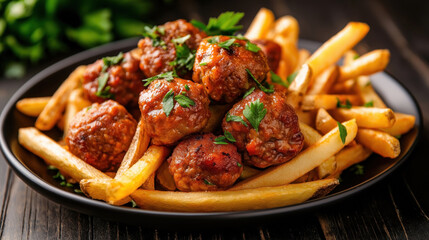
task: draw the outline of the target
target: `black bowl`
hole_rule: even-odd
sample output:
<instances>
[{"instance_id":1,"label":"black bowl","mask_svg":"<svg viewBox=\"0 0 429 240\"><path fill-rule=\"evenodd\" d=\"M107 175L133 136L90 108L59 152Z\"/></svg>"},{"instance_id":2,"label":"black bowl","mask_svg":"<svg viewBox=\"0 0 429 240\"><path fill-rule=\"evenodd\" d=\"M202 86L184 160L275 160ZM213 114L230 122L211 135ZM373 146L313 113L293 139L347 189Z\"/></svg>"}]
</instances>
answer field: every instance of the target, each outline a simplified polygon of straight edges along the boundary
<instances>
[{"instance_id":1,"label":"black bowl","mask_svg":"<svg viewBox=\"0 0 429 240\"><path fill-rule=\"evenodd\" d=\"M402 152L396 159L385 159L377 155L373 155L363 163L365 170L364 175L356 176L348 172L342 175L343 181L330 195L303 203L290 206L271 209L233 212L201 213L189 213L150 211L122 206L112 206L103 202L87 198L79 194L74 193L68 188L60 186L52 177L52 172L48 171L47 167L43 161L19 145L17 141L18 129L22 127L34 126L35 118L28 117L15 110L15 103L21 98L52 95L69 73L79 65L91 63L104 56L116 55L119 51L126 51L135 47L138 39L128 39L99 47L77 54L59 62L44 70L31 79L15 93L5 107L0 117L0 145L8 163L18 176L31 187L48 198L66 207L79 212L117 221L142 224L146 226L184 226L223 226L235 226L274 218L278 216L290 215L307 211L336 202L359 192L378 182L390 174L406 160L416 145L422 130L422 116L417 102L407 89L391 76L385 73L375 74L372 78L373 85L384 100L393 110L416 116L416 124L414 128L400 139ZM314 51L320 44L315 42L300 40L300 47ZM55 138L60 136L60 131L53 130L46 133Z\"/></svg>"}]
</instances>

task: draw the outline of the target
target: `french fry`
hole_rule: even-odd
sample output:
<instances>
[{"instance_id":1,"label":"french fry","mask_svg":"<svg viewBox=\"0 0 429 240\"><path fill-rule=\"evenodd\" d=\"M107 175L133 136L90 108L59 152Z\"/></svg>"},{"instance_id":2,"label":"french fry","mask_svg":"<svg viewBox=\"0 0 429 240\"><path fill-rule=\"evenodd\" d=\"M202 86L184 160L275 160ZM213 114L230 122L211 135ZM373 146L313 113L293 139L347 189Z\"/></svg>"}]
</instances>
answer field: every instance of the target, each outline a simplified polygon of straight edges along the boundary
<instances>
[{"instance_id":1,"label":"french fry","mask_svg":"<svg viewBox=\"0 0 429 240\"><path fill-rule=\"evenodd\" d=\"M37 97L35 98L26 98L19 100L16 104L16 108L22 113L28 116L35 117L36 117L42 112L44 108L47 104L51 97Z\"/></svg>"},{"instance_id":2,"label":"french fry","mask_svg":"<svg viewBox=\"0 0 429 240\"><path fill-rule=\"evenodd\" d=\"M301 103L303 97L306 92L312 76L312 69L306 64L304 64L299 71L295 79L291 84L288 90L288 94L287 101L290 105L296 109L298 109Z\"/></svg>"},{"instance_id":3,"label":"french fry","mask_svg":"<svg viewBox=\"0 0 429 240\"><path fill-rule=\"evenodd\" d=\"M392 110L388 108L361 107L353 107L349 109L342 108L338 108L330 111L331 115L335 119L339 121L345 121L351 119L355 119L359 127L370 128L387 128L392 126L395 122L395 116Z\"/></svg>"},{"instance_id":4,"label":"french fry","mask_svg":"<svg viewBox=\"0 0 429 240\"><path fill-rule=\"evenodd\" d=\"M209 107L210 113L210 117L207 124L202 131L202 132L207 133L212 132L219 126L223 119L225 115L231 107L231 105L227 104L225 105L210 105Z\"/></svg>"},{"instance_id":5,"label":"french fry","mask_svg":"<svg viewBox=\"0 0 429 240\"><path fill-rule=\"evenodd\" d=\"M387 50L374 50L358 58L348 65L343 66L340 68L340 72L338 80L340 82L350 79L352 79L362 75L366 76L384 70L388 63L390 58L390 52Z\"/></svg>"},{"instance_id":6,"label":"french fry","mask_svg":"<svg viewBox=\"0 0 429 240\"><path fill-rule=\"evenodd\" d=\"M314 122L316 114L316 112L314 111L302 111L301 109L297 109L299 110L296 110L296 113L300 122L302 122L308 125L313 127L314 126Z\"/></svg>"},{"instance_id":7,"label":"french fry","mask_svg":"<svg viewBox=\"0 0 429 240\"><path fill-rule=\"evenodd\" d=\"M355 95L337 95L322 94L318 95L307 95L303 97L302 104L301 108L304 110L316 110L322 108L329 110L331 109L335 109L337 108L338 100L343 104L348 100L351 104L357 106L361 105L361 100L359 96Z\"/></svg>"},{"instance_id":8,"label":"french fry","mask_svg":"<svg viewBox=\"0 0 429 240\"><path fill-rule=\"evenodd\" d=\"M300 122L299 124L302 134L303 132L304 138L304 142L307 147L313 145L323 137L314 129L304 123ZM336 170L336 163L335 156L331 156L328 160L325 161L314 170L318 173L317 174L319 179L320 179L324 178L332 173Z\"/></svg>"},{"instance_id":9,"label":"french fry","mask_svg":"<svg viewBox=\"0 0 429 240\"><path fill-rule=\"evenodd\" d=\"M293 73L292 71L294 70L298 62L299 54L296 43L292 40L279 35L273 39L276 43L280 45L282 49L282 54L281 58L287 65L287 76Z\"/></svg>"},{"instance_id":10,"label":"french fry","mask_svg":"<svg viewBox=\"0 0 429 240\"><path fill-rule=\"evenodd\" d=\"M173 177L169 171L169 165L167 161L164 161L157 171L156 178L157 182L164 188L167 190L172 191L176 190L176 187L175 182Z\"/></svg>"},{"instance_id":11,"label":"french fry","mask_svg":"<svg viewBox=\"0 0 429 240\"><path fill-rule=\"evenodd\" d=\"M84 179L111 179L107 175L78 158L66 150L54 141L33 127L19 128L18 139L19 143L31 152L45 160L46 163L55 167L71 177L77 181Z\"/></svg>"},{"instance_id":12,"label":"french fry","mask_svg":"<svg viewBox=\"0 0 429 240\"><path fill-rule=\"evenodd\" d=\"M69 96L72 91L79 86L80 80L87 66L80 66L73 71L69 76L61 85L54 94L38 117L35 124L36 128L43 130L49 130L53 128L58 120L60 119L61 115L64 110Z\"/></svg>"},{"instance_id":13,"label":"french fry","mask_svg":"<svg viewBox=\"0 0 429 240\"><path fill-rule=\"evenodd\" d=\"M381 130L388 133L392 136L399 136L406 133L412 129L414 127L415 123L415 116L407 114L400 113L394 112L395 117L396 121L395 121L394 125L389 128L383 128L379 129Z\"/></svg>"},{"instance_id":14,"label":"french fry","mask_svg":"<svg viewBox=\"0 0 429 240\"><path fill-rule=\"evenodd\" d=\"M293 72L298 71L303 64L307 61L310 56L311 55L309 51L305 49L299 49L298 52L298 60L294 70L293 71Z\"/></svg>"},{"instance_id":15,"label":"french fry","mask_svg":"<svg viewBox=\"0 0 429 240\"><path fill-rule=\"evenodd\" d=\"M300 203L309 199L321 197L328 193L340 183L335 179L325 179L311 182L274 187L268 187L253 189L234 191L196 192L178 192L164 191L136 190L131 196L138 206L145 209L164 211L189 212L208 212L231 211L240 211L244 210L272 208L290 205Z\"/></svg>"},{"instance_id":16,"label":"french fry","mask_svg":"<svg viewBox=\"0 0 429 240\"><path fill-rule=\"evenodd\" d=\"M245 35L246 38L251 40L258 39L264 39L266 38L274 23L274 14L269 10L265 8L261 8L257 14L254 18Z\"/></svg>"},{"instance_id":17,"label":"french fry","mask_svg":"<svg viewBox=\"0 0 429 240\"><path fill-rule=\"evenodd\" d=\"M280 59L278 68L277 69L276 74L280 76L279 77L283 80L283 79L286 80L288 76L289 71L288 66L285 60L281 59Z\"/></svg>"},{"instance_id":18,"label":"french fry","mask_svg":"<svg viewBox=\"0 0 429 240\"><path fill-rule=\"evenodd\" d=\"M62 135L66 136L67 135L70 123L76 114L83 109L91 105L91 102L84 98L83 93L83 89L79 88L77 89L76 89L71 92L67 102L66 109L64 116L64 125L63 130L64 128L64 134Z\"/></svg>"},{"instance_id":19,"label":"french fry","mask_svg":"<svg viewBox=\"0 0 429 240\"><path fill-rule=\"evenodd\" d=\"M278 186L290 183L321 164L339 151L348 144L355 138L357 131L357 125L355 120L351 120L343 123L343 125L346 128L347 134L344 145L341 139L339 129L335 128L325 135L318 141L300 153L291 160L278 166L270 168L253 177L243 181L237 184L229 190L235 190L246 189L270 186Z\"/></svg>"},{"instance_id":20,"label":"french fry","mask_svg":"<svg viewBox=\"0 0 429 240\"><path fill-rule=\"evenodd\" d=\"M322 108L318 110L316 117L315 123L316 129L322 133L323 134L325 134L332 130L333 128L337 127L337 121L334 119L332 117L325 109Z\"/></svg>"},{"instance_id":21,"label":"french fry","mask_svg":"<svg viewBox=\"0 0 429 240\"><path fill-rule=\"evenodd\" d=\"M347 66L349 65L360 56L359 55L357 52L352 49L347 51L346 51L344 55L343 64L343 66Z\"/></svg>"},{"instance_id":22,"label":"french fry","mask_svg":"<svg viewBox=\"0 0 429 240\"><path fill-rule=\"evenodd\" d=\"M356 144L354 145L348 146L340 151L340 152L336 154L336 165L337 167L335 172L330 175L330 177L334 177L336 178L340 176L341 172L353 165L361 162L368 158L372 153L372 151L367 148L366 148L360 144Z\"/></svg>"},{"instance_id":23,"label":"french fry","mask_svg":"<svg viewBox=\"0 0 429 240\"><path fill-rule=\"evenodd\" d=\"M155 172L151 174L148 178L141 186L142 189L151 190L155 190Z\"/></svg>"},{"instance_id":24,"label":"french fry","mask_svg":"<svg viewBox=\"0 0 429 240\"><path fill-rule=\"evenodd\" d=\"M350 94L355 92L356 80L357 79L350 79L342 82L338 82L332 85L328 93L333 94Z\"/></svg>"},{"instance_id":25,"label":"french fry","mask_svg":"<svg viewBox=\"0 0 429 240\"><path fill-rule=\"evenodd\" d=\"M239 178L242 180L249 178L256 175L262 171L257 169L256 169L246 165L244 165L243 168L243 170Z\"/></svg>"},{"instance_id":26,"label":"french fry","mask_svg":"<svg viewBox=\"0 0 429 240\"><path fill-rule=\"evenodd\" d=\"M161 146L151 145L140 159L120 176L112 180L110 186L106 190L106 195L108 202L114 202L124 198L128 196L143 184L159 167L169 154L169 149Z\"/></svg>"},{"instance_id":27,"label":"french fry","mask_svg":"<svg viewBox=\"0 0 429 240\"><path fill-rule=\"evenodd\" d=\"M101 200L105 201L107 200L106 195L106 189L109 188L112 181L112 179L101 179L95 178L93 179L83 179L79 182L80 188L85 195L93 199ZM131 201L131 197L126 197L124 198L116 201L110 202L110 204L119 206L127 203Z\"/></svg>"},{"instance_id":28,"label":"french fry","mask_svg":"<svg viewBox=\"0 0 429 240\"><path fill-rule=\"evenodd\" d=\"M369 26L367 24L358 22L350 22L342 30L332 37L327 41L307 60L307 64L312 68L314 78L322 72L328 67L336 63L343 55L346 51L351 49L366 35L369 30Z\"/></svg>"},{"instance_id":29,"label":"french fry","mask_svg":"<svg viewBox=\"0 0 429 240\"><path fill-rule=\"evenodd\" d=\"M135 134L134 135L129 148L126 153L116 174L115 178L118 178L134 164L144 153L146 151L150 141L150 137L147 135L143 125L143 121L140 120L138 123Z\"/></svg>"},{"instance_id":30,"label":"french fry","mask_svg":"<svg viewBox=\"0 0 429 240\"><path fill-rule=\"evenodd\" d=\"M361 98L364 103L367 103L372 102L374 107L381 108L387 108L387 107L381 98L375 91L372 86L370 81L370 77L362 76L357 79L357 93Z\"/></svg>"},{"instance_id":31,"label":"french fry","mask_svg":"<svg viewBox=\"0 0 429 240\"><path fill-rule=\"evenodd\" d=\"M339 71L339 69L337 65L332 65L322 72L319 76L315 77L315 78L312 84L308 90L307 94L311 95L318 94L327 94L331 88L331 87L338 77Z\"/></svg>"},{"instance_id":32,"label":"french fry","mask_svg":"<svg viewBox=\"0 0 429 240\"><path fill-rule=\"evenodd\" d=\"M401 150L400 147L400 143L398 139L388 134L388 133L371 129L359 129L356 138L359 143L373 151L378 154L384 157L394 158L398 156Z\"/></svg>"},{"instance_id":33,"label":"french fry","mask_svg":"<svg viewBox=\"0 0 429 240\"><path fill-rule=\"evenodd\" d=\"M273 27L268 37L272 39L276 36L281 36L286 38L289 39L296 44L298 42L299 30L299 26L298 22L294 17L290 16L283 16L275 21L273 25Z\"/></svg>"}]
</instances>

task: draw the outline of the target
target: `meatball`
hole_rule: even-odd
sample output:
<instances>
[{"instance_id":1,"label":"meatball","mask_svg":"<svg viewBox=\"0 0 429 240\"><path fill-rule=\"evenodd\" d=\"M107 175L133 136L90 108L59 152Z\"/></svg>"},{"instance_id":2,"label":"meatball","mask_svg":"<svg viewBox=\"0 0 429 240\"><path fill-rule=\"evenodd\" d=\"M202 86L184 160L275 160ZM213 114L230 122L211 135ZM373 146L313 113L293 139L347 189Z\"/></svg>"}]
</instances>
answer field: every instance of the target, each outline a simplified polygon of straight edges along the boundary
<instances>
[{"instance_id":1,"label":"meatball","mask_svg":"<svg viewBox=\"0 0 429 240\"><path fill-rule=\"evenodd\" d=\"M176 49L172 40L190 35L190 36L185 42L191 51L195 51L198 47L201 41L207 35L195 27L190 23L184 20L175 20L177 21L168 22L158 28L154 33L160 38L156 40L147 37L139 41L138 46L142 50L142 54L140 64L141 69L148 78L165 72L172 71L173 67L170 63L176 59ZM178 69L178 74L181 76L185 76L188 71L185 69Z\"/></svg>"},{"instance_id":2,"label":"meatball","mask_svg":"<svg viewBox=\"0 0 429 240\"><path fill-rule=\"evenodd\" d=\"M273 71L277 71L281 57L282 51L281 46L275 42L271 40L265 39L255 39L257 40L252 40L252 43L257 44L261 49L263 51L267 58L268 64L271 70Z\"/></svg>"},{"instance_id":3,"label":"meatball","mask_svg":"<svg viewBox=\"0 0 429 240\"><path fill-rule=\"evenodd\" d=\"M148 135L152 138L152 143L158 145L169 145L173 144L185 136L198 132L204 128L207 123L210 116L209 107L209 98L202 85L191 81L178 78L173 79L175 80L169 81L164 79L156 80L149 85L149 87L141 92L139 102L141 112L142 120Z\"/></svg>"},{"instance_id":4,"label":"meatball","mask_svg":"<svg viewBox=\"0 0 429 240\"><path fill-rule=\"evenodd\" d=\"M250 71L259 82L263 81L266 78L269 68L266 57L262 51L254 52L246 49L247 40L235 39L234 43L227 47L221 47L220 43L228 41L231 37L223 36L219 36L204 39L201 43L197 51L194 66L194 70L192 78L195 82L202 82L202 83L213 100L225 102L229 103L233 102L250 88L256 84L247 71Z\"/></svg>"},{"instance_id":5,"label":"meatball","mask_svg":"<svg viewBox=\"0 0 429 240\"><path fill-rule=\"evenodd\" d=\"M98 90L99 84L99 78L101 77L104 64L102 59L98 60L94 63L88 66L83 77L83 86L85 97L91 101L101 103L110 97L122 105L130 108L130 109L138 106L138 100L139 94L143 89L143 84L142 79L144 78L143 74L139 68L139 60L132 57L132 55L128 52L123 55L123 60L119 64L108 67L106 70L108 77L106 84L103 90L108 92L103 95L100 95Z\"/></svg>"},{"instance_id":6,"label":"meatball","mask_svg":"<svg viewBox=\"0 0 429 240\"><path fill-rule=\"evenodd\" d=\"M102 171L117 171L124 156L129 147L135 131L137 123L127 111L125 108L114 101L109 100L101 104L96 103L89 107L79 112L71 121L69 131L66 137L66 142L69 149L72 153L94 167Z\"/></svg>"},{"instance_id":7,"label":"meatball","mask_svg":"<svg viewBox=\"0 0 429 240\"><path fill-rule=\"evenodd\" d=\"M219 190L227 188L233 184L239 177L243 169L241 155L237 152L237 148L232 144L220 145L214 143L215 137L212 133L194 136L183 141L177 145L173 152L172 156L168 159L169 163L169 169L174 178L177 188L182 191L204 191Z\"/></svg>"},{"instance_id":8,"label":"meatball","mask_svg":"<svg viewBox=\"0 0 429 240\"><path fill-rule=\"evenodd\" d=\"M261 168L265 168L269 166L283 163L288 161L302 150L304 137L299 128L298 118L292 107L286 103L284 94L276 91L272 94L267 94L260 90L256 90L244 99L234 105L222 122L222 129L231 133L236 140L235 144L239 150L243 152L243 161L249 165L255 166ZM260 122L257 131L246 117L254 115L263 115L264 110L266 113ZM243 119L246 124L236 121L231 121L230 115L237 116ZM254 105L263 104L263 108L256 109Z\"/></svg>"}]
</instances>

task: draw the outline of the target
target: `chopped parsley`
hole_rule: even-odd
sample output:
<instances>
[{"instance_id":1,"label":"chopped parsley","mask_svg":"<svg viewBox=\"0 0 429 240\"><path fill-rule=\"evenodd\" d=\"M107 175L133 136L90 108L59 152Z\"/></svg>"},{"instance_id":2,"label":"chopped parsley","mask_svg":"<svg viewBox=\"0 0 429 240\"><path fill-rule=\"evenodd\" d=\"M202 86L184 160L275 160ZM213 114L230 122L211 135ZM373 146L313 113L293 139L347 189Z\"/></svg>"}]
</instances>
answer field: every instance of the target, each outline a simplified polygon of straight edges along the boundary
<instances>
[{"instance_id":1,"label":"chopped parsley","mask_svg":"<svg viewBox=\"0 0 429 240\"><path fill-rule=\"evenodd\" d=\"M216 185L212 183L206 179L204 179L204 183L207 185Z\"/></svg>"},{"instance_id":2,"label":"chopped parsley","mask_svg":"<svg viewBox=\"0 0 429 240\"><path fill-rule=\"evenodd\" d=\"M237 161L237 166L240 167L242 167L242 164L238 162Z\"/></svg>"},{"instance_id":3,"label":"chopped parsley","mask_svg":"<svg viewBox=\"0 0 429 240\"><path fill-rule=\"evenodd\" d=\"M103 68L102 70L103 72L107 70L108 67L121 63L124 57L122 52L121 52L116 56L106 57L102 58L103 64Z\"/></svg>"},{"instance_id":4,"label":"chopped parsley","mask_svg":"<svg viewBox=\"0 0 429 240\"><path fill-rule=\"evenodd\" d=\"M349 169L349 171L353 172L356 175L363 175L364 173L364 166L360 164L356 164L352 166Z\"/></svg>"},{"instance_id":5,"label":"chopped parsley","mask_svg":"<svg viewBox=\"0 0 429 240\"><path fill-rule=\"evenodd\" d=\"M194 106L195 104L195 102L191 99L185 95L184 95L183 91L182 93L178 94L180 95L174 96L174 100L176 100L179 104L181 106L185 108L187 108L191 106Z\"/></svg>"},{"instance_id":6,"label":"chopped parsley","mask_svg":"<svg viewBox=\"0 0 429 240\"><path fill-rule=\"evenodd\" d=\"M353 57L353 60L355 60L359 58L361 56L359 54L355 54Z\"/></svg>"},{"instance_id":7,"label":"chopped parsley","mask_svg":"<svg viewBox=\"0 0 429 240\"><path fill-rule=\"evenodd\" d=\"M225 145L229 143L226 141L226 137L224 136L220 136L216 138L215 137L214 143L217 144Z\"/></svg>"},{"instance_id":8,"label":"chopped parsley","mask_svg":"<svg viewBox=\"0 0 429 240\"><path fill-rule=\"evenodd\" d=\"M343 105L338 97L337 98L337 108L343 108L350 109L352 106L351 102L347 99L346 98L346 103L344 104Z\"/></svg>"},{"instance_id":9,"label":"chopped parsley","mask_svg":"<svg viewBox=\"0 0 429 240\"><path fill-rule=\"evenodd\" d=\"M194 63L196 50L192 50L185 44L186 40L190 38L189 34L185 36L180 38L173 39L172 41L174 44L176 51L176 59L168 64L172 66L182 69L184 68L188 70L192 70Z\"/></svg>"},{"instance_id":10,"label":"chopped parsley","mask_svg":"<svg viewBox=\"0 0 429 240\"><path fill-rule=\"evenodd\" d=\"M298 71L297 71L293 73L288 76L287 79L286 79L289 84L290 87L290 85L295 79L298 73Z\"/></svg>"},{"instance_id":11,"label":"chopped parsley","mask_svg":"<svg viewBox=\"0 0 429 240\"><path fill-rule=\"evenodd\" d=\"M170 71L168 72L162 73L157 75L143 80L145 82L144 86L146 87L147 86L152 82L155 80L159 79L163 79L170 82L170 81L174 80L174 78L178 77L178 76L175 71Z\"/></svg>"},{"instance_id":12,"label":"chopped parsley","mask_svg":"<svg viewBox=\"0 0 429 240\"><path fill-rule=\"evenodd\" d=\"M239 122L243 124L244 126L248 127L247 123L240 117L238 116L230 115L228 112L226 115L225 121L226 119L226 122L230 122L231 121L235 122Z\"/></svg>"},{"instance_id":13,"label":"chopped parsley","mask_svg":"<svg viewBox=\"0 0 429 240\"><path fill-rule=\"evenodd\" d=\"M219 41L219 36L214 36L216 37L212 37L207 40L210 44L214 44L219 43L220 39Z\"/></svg>"},{"instance_id":14,"label":"chopped parsley","mask_svg":"<svg viewBox=\"0 0 429 240\"><path fill-rule=\"evenodd\" d=\"M131 202L132 208L136 208L137 206L136 202L133 200L131 200Z\"/></svg>"},{"instance_id":15,"label":"chopped parsley","mask_svg":"<svg viewBox=\"0 0 429 240\"><path fill-rule=\"evenodd\" d=\"M191 90L190 89L190 88L186 83L185 86L184 86L187 91Z\"/></svg>"},{"instance_id":16,"label":"chopped parsley","mask_svg":"<svg viewBox=\"0 0 429 240\"><path fill-rule=\"evenodd\" d=\"M247 50L251 51L256 53L257 52L261 50L257 45L252 43L249 41L247 41L246 44L246 46L245 46Z\"/></svg>"},{"instance_id":17,"label":"chopped parsley","mask_svg":"<svg viewBox=\"0 0 429 240\"><path fill-rule=\"evenodd\" d=\"M345 144L346 139L347 135L347 130L344 125L343 125L339 122L337 122L338 128L339 128L340 138L343 144Z\"/></svg>"},{"instance_id":18,"label":"chopped parsley","mask_svg":"<svg viewBox=\"0 0 429 240\"><path fill-rule=\"evenodd\" d=\"M164 49L166 49L166 43L162 40L161 39L159 34L164 35L165 33L165 29L162 27L155 26L151 28L147 26L144 27L144 32L141 34L145 37L147 37L151 39L152 41L152 46L157 47L159 46L163 48Z\"/></svg>"},{"instance_id":19,"label":"chopped parsley","mask_svg":"<svg viewBox=\"0 0 429 240\"><path fill-rule=\"evenodd\" d=\"M174 94L173 90L169 90L171 91L167 92L162 101L163 106L163 110L167 117L168 117L173 109L174 105Z\"/></svg>"},{"instance_id":20,"label":"chopped parsley","mask_svg":"<svg viewBox=\"0 0 429 240\"><path fill-rule=\"evenodd\" d=\"M250 71L250 70L246 68L245 70L246 70L251 77L256 83L257 85L263 92L268 93L273 93L274 91L272 84L271 86L270 84L268 88L261 84L254 76Z\"/></svg>"},{"instance_id":21,"label":"chopped parsley","mask_svg":"<svg viewBox=\"0 0 429 240\"><path fill-rule=\"evenodd\" d=\"M229 47L233 45L235 41L235 39L233 38L231 38L223 42L218 43L218 46L228 50L230 50L230 48Z\"/></svg>"},{"instance_id":22,"label":"chopped parsley","mask_svg":"<svg viewBox=\"0 0 429 240\"><path fill-rule=\"evenodd\" d=\"M178 44L183 44L192 36L190 34L186 35L186 36L173 39L172 40L173 43Z\"/></svg>"},{"instance_id":23,"label":"chopped parsley","mask_svg":"<svg viewBox=\"0 0 429 240\"><path fill-rule=\"evenodd\" d=\"M224 133L225 138L229 141L233 143L236 142L235 138L233 136L230 132L225 130Z\"/></svg>"},{"instance_id":24,"label":"chopped parsley","mask_svg":"<svg viewBox=\"0 0 429 240\"><path fill-rule=\"evenodd\" d=\"M370 101L365 103L364 106L365 107L374 107L374 101L372 100Z\"/></svg>"},{"instance_id":25,"label":"chopped parsley","mask_svg":"<svg viewBox=\"0 0 429 240\"><path fill-rule=\"evenodd\" d=\"M270 71L271 78L271 82L274 83L281 85L287 88L289 87L289 82L287 83L281 79L281 77L276 74L272 71Z\"/></svg>"},{"instance_id":26,"label":"chopped parsley","mask_svg":"<svg viewBox=\"0 0 429 240\"><path fill-rule=\"evenodd\" d=\"M215 137L214 144L224 145L229 144L227 141L227 140L232 143L236 142L236 141L232 134L229 132L225 130L224 133L225 134L220 136L216 138Z\"/></svg>"},{"instance_id":27,"label":"chopped parsley","mask_svg":"<svg viewBox=\"0 0 429 240\"><path fill-rule=\"evenodd\" d=\"M98 85L95 95L102 98L114 98L114 94L110 93L110 86L106 86L109 78L109 74L107 73L107 69L112 66L119 64L123 61L123 53L121 52L116 56L106 57L102 58L103 64L102 71L101 69L100 75L97 79Z\"/></svg>"},{"instance_id":28,"label":"chopped parsley","mask_svg":"<svg viewBox=\"0 0 429 240\"><path fill-rule=\"evenodd\" d=\"M258 131L260 123L263 119L267 113L267 109L264 108L264 104L259 101L259 99L245 106L245 108L243 112L243 114L250 123L255 130Z\"/></svg>"},{"instance_id":29,"label":"chopped parsley","mask_svg":"<svg viewBox=\"0 0 429 240\"><path fill-rule=\"evenodd\" d=\"M203 62L198 65L202 66L205 66L209 63L205 62Z\"/></svg>"},{"instance_id":30,"label":"chopped parsley","mask_svg":"<svg viewBox=\"0 0 429 240\"><path fill-rule=\"evenodd\" d=\"M250 88L245 94L244 93L243 99L250 95L252 92L253 94L253 92L255 89L255 87Z\"/></svg>"},{"instance_id":31,"label":"chopped parsley","mask_svg":"<svg viewBox=\"0 0 429 240\"><path fill-rule=\"evenodd\" d=\"M51 165L50 164L47 168L52 171L56 171L56 174L52 177L55 179L59 181L60 181L60 186L71 188L75 188L74 191L74 192L78 193L82 193L82 191L76 187L79 187L79 184L74 184L67 182L65 178L57 168Z\"/></svg>"},{"instance_id":32,"label":"chopped parsley","mask_svg":"<svg viewBox=\"0 0 429 240\"><path fill-rule=\"evenodd\" d=\"M216 18L210 18L207 25L199 21L195 20L191 20L191 23L196 27L204 31L207 35L211 36L216 35L232 35L238 30L242 29L242 26L237 24L242 18L244 15L244 13L238 12L237 13L233 12L225 12L221 14Z\"/></svg>"}]
</instances>

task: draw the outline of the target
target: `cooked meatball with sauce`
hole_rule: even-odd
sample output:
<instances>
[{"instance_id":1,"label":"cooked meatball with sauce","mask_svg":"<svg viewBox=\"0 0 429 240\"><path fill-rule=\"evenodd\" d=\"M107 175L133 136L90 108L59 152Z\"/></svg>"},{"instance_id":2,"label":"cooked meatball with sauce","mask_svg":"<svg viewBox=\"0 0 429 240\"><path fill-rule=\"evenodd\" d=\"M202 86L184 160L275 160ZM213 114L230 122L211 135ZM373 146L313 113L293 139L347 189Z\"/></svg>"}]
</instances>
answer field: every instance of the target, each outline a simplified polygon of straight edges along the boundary
<instances>
[{"instance_id":1,"label":"cooked meatball with sauce","mask_svg":"<svg viewBox=\"0 0 429 240\"><path fill-rule=\"evenodd\" d=\"M281 57L282 51L281 46L275 42L271 40L265 39L255 39L257 40L252 40L251 42L258 45L267 57L268 64L271 70L275 72L278 68Z\"/></svg>"},{"instance_id":2,"label":"cooked meatball with sauce","mask_svg":"<svg viewBox=\"0 0 429 240\"><path fill-rule=\"evenodd\" d=\"M108 78L105 87L100 91L98 90L99 86L99 78L102 77L102 72L104 64L102 59L98 60L94 63L88 66L83 77L83 86L85 97L92 102L100 103L110 98L115 100L120 104L129 108L137 107L139 94L143 89L143 84L142 79L144 78L143 74L139 68L139 60L132 57L132 55L128 52L123 55L123 60L117 64L109 67L105 70L108 75Z\"/></svg>"},{"instance_id":3,"label":"cooked meatball with sauce","mask_svg":"<svg viewBox=\"0 0 429 240\"><path fill-rule=\"evenodd\" d=\"M148 134L152 139L152 143L158 145L171 145L175 143L183 137L198 132L203 129L206 125L210 116L209 107L209 98L202 85L191 81L178 78L174 78L171 82L163 79L153 81L148 88L141 92L139 102L142 119L146 130Z\"/></svg>"},{"instance_id":4,"label":"cooked meatball with sauce","mask_svg":"<svg viewBox=\"0 0 429 240\"><path fill-rule=\"evenodd\" d=\"M81 111L75 116L70 124L69 131L65 139L70 152L101 171L117 171L124 156L129 147L135 131L137 123L127 111L125 108L114 101L109 100L100 104L96 103L89 107Z\"/></svg>"},{"instance_id":5,"label":"cooked meatball with sauce","mask_svg":"<svg viewBox=\"0 0 429 240\"><path fill-rule=\"evenodd\" d=\"M243 169L242 165L241 156L237 151L237 149L233 144L219 145L214 143L216 137L211 133L203 135L197 135L184 140L177 145L173 152L172 156L168 159L169 163L169 169L174 178L177 188L182 191L209 191L226 189L232 185L239 177Z\"/></svg>"},{"instance_id":6,"label":"cooked meatball with sauce","mask_svg":"<svg viewBox=\"0 0 429 240\"><path fill-rule=\"evenodd\" d=\"M223 36L217 36L204 39L201 43L197 51L194 66L194 70L192 79L196 82L201 82L204 86L212 99L216 101L231 103L244 94L247 90L256 84L246 70L248 69L260 83L266 78L269 68L266 57L262 51L255 52L247 49L246 46L248 42L245 40L235 39L234 43L227 48L223 47L221 43L228 41L231 37Z\"/></svg>"},{"instance_id":7,"label":"cooked meatball with sauce","mask_svg":"<svg viewBox=\"0 0 429 240\"><path fill-rule=\"evenodd\" d=\"M142 51L140 66L141 69L148 78L165 72L172 71L174 67L169 64L176 59L176 49L172 40L188 36L190 37L184 42L191 51L195 51L198 47L201 41L207 35L195 27L190 23L184 20L175 20L177 21L168 22L158 27L154 34L158 36L157 40L146 37L139 41L138 46ZM185 69L178 69L178 74L181 76L186 76L188 71Z\"/></svg>"},{"instance_id":8,"label":"cooked meatball with sauce","mask_svg":"<svg viewBox=\"0 0 429 240\"><path fill-rule=\"evenodd\" d=\"M261 168L265 168L272 165L277 165L288 161L300 152L303 146L304 137L299 128L298 118L293 108L286 103L283 93L277 92L270 94L265 93L259 90L256 90L244 99L234 105L222 122L222 129L231 133L236 140L235 144L240 151L243 152L243 161L249 165ZM266 112L258 127L258 132L245 115L251 118L252 112L257 111L261 116L265 110ZM227 121L228 114L233 116L237 116L243 119L247 126L239 121L230 121L231 116ZM263 108L257 109L250 106L257 103L263 104Z\"/></svg>"}]
</instances>

